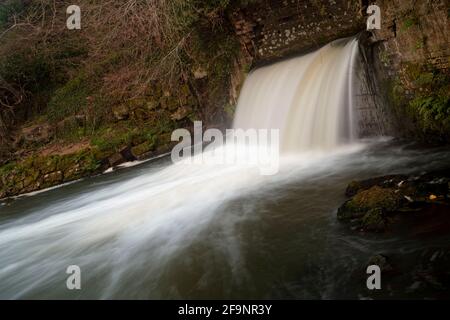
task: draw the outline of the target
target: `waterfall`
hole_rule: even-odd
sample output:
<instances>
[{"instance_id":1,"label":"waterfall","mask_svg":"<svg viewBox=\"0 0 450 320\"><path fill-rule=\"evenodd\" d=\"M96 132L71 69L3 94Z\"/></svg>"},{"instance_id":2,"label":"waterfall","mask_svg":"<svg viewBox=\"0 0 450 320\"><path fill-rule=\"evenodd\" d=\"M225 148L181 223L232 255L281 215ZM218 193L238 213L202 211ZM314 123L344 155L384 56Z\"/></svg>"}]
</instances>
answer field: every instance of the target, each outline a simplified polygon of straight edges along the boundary
<instances>
[{"instance_id":1,"label":"waterfall","mask_svg":"<svg viewBox=\"0 0 450 320\"><path fill-rule=\"evenodd\" d=\"M354 92L354 76L355 62L358 51L358 43L356 39L343 39L331 43L315 52L257 69L250 74L244 84L238 103L234 124L234 128L249 129L280 129L280 148L283 153L291 153L314 149L329 150L341 144L353 141L356 137L353 100Z\"/></svg>"},{"instance_id":2,"label":"waterfall","mask_svg":"<svg viewBox=\"0 0 450 320\"><path fill-rule=\"evenodd\" d=\"M254 292L246 291L261 268L261 261L250 258L253 253L263 252L273 244L270 236L265 248L257 247L266 234L264 219L264 210L257 207L266 199L283 199L283 195L278 189L292 181L308 179L312 174L328 177L327 168L345 170L349 159L341 160L341 155L333 156L332 148L354 139L352 95L353 67L357 46L356 40L336 41L316 52L256 70L249 75L239 100L234 128L280 129L281 147L284 153L296 153L294 157L286 156L278 173L270 176L261 175L257 167L238 163L219 165L213 163L167 165L161 166L149 163L139 168L98 177L32 197L20 199L9 208L0 206L0 210L11 210L20 217L0 222L0 298L172 298L195 297L197 293L207 293L206 297L236 297L235 290L240 290L242 296L255 296ZM273 214L268 217L286 225L278 234L283 236L293 223L310 226L301 222L303 218L316 215L318 209L327 204L321 193L316 195L320 200L301 212L295 207L292 216L284 217L285 208ZM80 266L83 277L83 290L77 293L66 289L66 268L71 265ZM247 239L248 232L241 228L250 222L256 238ZM306 191L295 196L304 196L306 204L315 195ZM326 154L299 152L308 149L324 149ZM289 242L276 250L296 248ZM233 146L228 143L216 149L223 150ZM328 186L340 185L326 181ZM215 154L208 149L205 154Z\"/></svg>"}]
</instances>

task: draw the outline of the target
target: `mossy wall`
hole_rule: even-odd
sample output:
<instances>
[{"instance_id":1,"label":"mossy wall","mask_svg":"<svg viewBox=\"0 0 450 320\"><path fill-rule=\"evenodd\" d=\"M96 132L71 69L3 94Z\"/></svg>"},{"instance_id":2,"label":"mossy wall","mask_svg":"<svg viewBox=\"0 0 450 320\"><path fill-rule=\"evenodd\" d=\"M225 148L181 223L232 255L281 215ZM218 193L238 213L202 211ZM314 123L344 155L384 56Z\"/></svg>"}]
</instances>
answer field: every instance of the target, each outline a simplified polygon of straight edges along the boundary
<instances>
[{"instance_id":1,"label":"mossy wall","mask_svg":"<svg viewBox=\"0 0 450 320\"><path fill-rule=\"evenodd\" d=\"M374 32L371 45L373 50L375 70L378 82L382 85L382 93L387 96L395 126L397 130L396 134L409 138L417 139L433 143L450 143L450 50L448 1L442 0L431 1L391 0L389 1L374 1L382 9L382 29Z\"/></svg>"},{"instance_id":2,"label":"mossy wall","mask_svg":"<svg viewBox=\"0 0 450 320\"><path fill-rule=\"evenodd\" d=\"M45 188L51 187L62 183L72 181L94 173L101 167L101 163L90 150L82 150L84 151L62 156L57 155L47 156L31 156L18 163L12 162L0 168L0 198L8 197L17 195L21 193L30 192Z\"/></svg>"}]
</instances>

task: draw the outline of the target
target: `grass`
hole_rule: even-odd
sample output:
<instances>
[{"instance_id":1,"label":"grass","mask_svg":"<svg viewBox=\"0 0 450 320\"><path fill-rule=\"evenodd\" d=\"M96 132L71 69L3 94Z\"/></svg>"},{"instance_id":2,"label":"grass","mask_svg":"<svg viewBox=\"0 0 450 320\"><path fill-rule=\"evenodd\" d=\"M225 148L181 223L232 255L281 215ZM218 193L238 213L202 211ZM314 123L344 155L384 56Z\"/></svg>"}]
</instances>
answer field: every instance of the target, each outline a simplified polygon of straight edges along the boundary
<instances>
[{"instance_id":1,"label":"grass","mask_svg":"<svg viewBox=\"0 0 450 320\"><path fill-rule=\"evenodd\" d=\"M87 76L83 72L75 78L70 80L60 89L56 90L48 105L47 111L50 121L56 122L61 120L70 115L75 115L87 107L88 102L87 98L94 90Z\"/></svg>"},{"instance_id":2,"label":"grass","mask_svg":"<svg viewBox=\"0 0 450 320\"><path fill-rule=\"evenodd\" d=\"M420 24L420 20L418 16L413 12L407 13L407 16L406 16L402 26L401 29L402 31L406 31L410 29L415 26L419 26Z\"/></svg>"},{"instance_id":3,"label":"grass","mask_svg":"<svg viewBox=\"0 0 450 320\"><path fill-rule=\"evenodd\" d=\"M108 127L104 127L95 132L95 133L91 138L91 144L96 147L102 152L109 152L111 153L120 151L121 148L128 145L138 145L147 142L156 143L157 136L160 132L157 128L147 127L135 127L130 123L126 123L114 128Z\"/></svg>"}]
</instances>

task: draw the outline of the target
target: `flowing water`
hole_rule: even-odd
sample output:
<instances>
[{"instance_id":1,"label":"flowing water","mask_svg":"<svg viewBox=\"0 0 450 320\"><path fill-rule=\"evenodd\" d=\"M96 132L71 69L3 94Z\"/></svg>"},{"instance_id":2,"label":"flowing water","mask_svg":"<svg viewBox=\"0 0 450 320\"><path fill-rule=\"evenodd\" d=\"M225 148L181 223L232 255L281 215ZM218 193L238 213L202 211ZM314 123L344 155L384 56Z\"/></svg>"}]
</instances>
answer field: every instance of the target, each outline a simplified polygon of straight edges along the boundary
<instances>
[{"instance_id":1,"label":"flowing water","mask_svg":"<svg viewBox=\"0 0 450 320\"><path fill-rule=\"evenodd\" d=\"M355 39L336 41L315 52L259 69L251 73L245 83L240 96L234 123L235 128L280 129L281 150L284 154L321 149L329 150L343 143L348 143L354 140L356 135L353 103L356 58L358 51L358 43Z\"/></svg>"},{"instance_id":2,"label":"flowing water","mask_svg":"<svg viewBox=\"0 0 450 320\"><path fill-rule=\"evenodd\" d=\"M354 276L373 253L380 250L408 252L421 249L425 243L420 239L359 237L337 222L336 209L345 200L344 193L348 181L389 173L429 170L445 166L448 161L448 152L441 150L419 150L387 140L354 141L353 116L351 105L354 57L357 53L357 41L335 42L315 53L257 70L249 76L240 99L235 122L235 128L277 128L281 130L281 155L279 174L263 177L256 165L185 164L172 165L166 158L85 180L46 192L19 198L12 202L0 203L0 298L332 298L362 298L365 291L365 281ZM70 265L79 265L82 273L82 291L69 291L66 287L66 268ZM445 242L449 239L435 239L427 242Z\"/></svg>"}]
</instances>

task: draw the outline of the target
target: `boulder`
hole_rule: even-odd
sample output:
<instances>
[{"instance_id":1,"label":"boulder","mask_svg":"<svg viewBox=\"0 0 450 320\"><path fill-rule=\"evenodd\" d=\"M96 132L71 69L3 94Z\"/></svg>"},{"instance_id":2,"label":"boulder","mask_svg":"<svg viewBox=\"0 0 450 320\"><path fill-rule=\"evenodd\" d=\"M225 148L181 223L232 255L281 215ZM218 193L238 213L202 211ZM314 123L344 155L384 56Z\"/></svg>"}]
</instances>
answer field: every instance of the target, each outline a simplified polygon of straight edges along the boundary
<instances>
[{"instance_id":1,"label":"boulder","mask_svg":"<svg viewBox=\"0 0 450 320\"><path fill-rule=\"evenodd\" d=\"M358 218L362 217L371 210L378 209L389 212L394 211L399 208L402 199L400 195L396 193L394 189L388 188L382 188L378 186L375 186L367 190L361 191L339 208L338 213L338 218L342 220Z\"/></svg>"},{"instance_id":2,"label":"boulder","mask_svg":"<svg viewBox=\"0 0 450 320\"><path fill-rule=\"evenodd\" d=\"M121 164L125 162L126 162L126 160L120 152L118 153L116 153L108 157L108 162L110 167L113 167Z\"/></svg>"},{"instance_id":3,"label":"boulder","mask_svg":"<svg viewBox=\"0 0 450 320\"><path fill-rule=\"evenodd\" d=\"M120 153L122 156L124 160L129 161L135 161L136 159L132 152L131 147L128 146L121 149Z\"/></svg>"},{"instance_id":4,"label":"boulder","mask_svg":"<svg viewBox=\"0 0 450 320\"><path fill-rule=\"evenodd\" d=\"M392 272L394 269L390 262L390 259L386 256L381 254L377 254L373 256L369 259L369 260L366 267L372 265L376 265L381 268L380 269L383 274Z\"/></svg>"},{"instance_id":5,"label":"boulder","mask_svg":"<svg viewBox=\"0 0 450 320\"><path fill-rule=\"evenodd\" d=\"M337 218L342 221L350 221L358 230L376 232L384 232L392 223L397 226L408 225L408 230L416 232L424 232L420 229L436 229L430 218L441 221L442 229L446 228L447 219L442 213L448 211L450 204L450 172L443 170L438 172L404 175L391 175L359 181L353 181L347 186L346 195L350 197L337 211ZM423 228L419 228L415 225L426 226Z\"/></svg>"},{"instance_id":6,"label":"boulder","mask_svg":"<svg viewBox=\"0 0 450 320\"><path fill-rule=\"evenodd\" d=\"M49 142L54 133L54 128L48 124L38 124L40 125L35 125L28 127L23 128L21 134L22 138L25 142L38 143L45 143Z\"/></svg>"},{"instance_id":7,"label":"boulder","mask_svg":"<svg viewBox=\"0 0 450 320\"><path fill-rule=\"evenodd\" d=\"M61 183L63 180L63 174L61 171L58 171L54 172L44 175L43 179L44 185L52 186Z\"/></svg>"},{"instance_id":8,"label":"boulder","mask_svg":"<svg viewBox=\"0 0 450 320\"><path fill-rule=\"evenodd\" d=\"M121 105L114 107L113 110L112 109L115 120L120 121L126 120L128 119L130 115L130 111L128 107L125 105Z\"/></svg>"},{"instance_id":9,"label":"boulder","mask_svg":"<svg viewBox=\"0 0 450 320\"><path fill-rule=\"evenodd\" d=\"M179 121L184 119L189 115L191 111L190 108L184 106L176 110L176 112L171 115L171 119L175 121Z\"/></svg>"},{"instance_id":10,"label":"boulder","mask_svg":"<svg viewBox=\"0 0 450 320\"><path fill-rule=\"evenodd\" d=\"M372 188L373 186L388 187L393 187L398 184L407 179L409 177L402 175L386 175L388 176L383 176L369 179L360 181L354 181L350 182L347 188L345 193L347 197L351 197L355 195L359 192Z\"/></svg>"},{"instance_id":11,"label":"boulder","mask_svg":"<svg viewBox=\"0 0 450 320\"><path fill-rule=\"evenodd\" d=\"M141 156L147 153L153 149L153 144L147 141L132 148L131 147L131 152L135 158L139 159Z\"/></svg>"},{"instance_id":12,"label":"boulder","mask_svg":"<svg viewBox=\"0 0 450 320\"><path fill-rule=\"evenodd\" d=\"M387 218L384 210L379 208L369 210L362 218L361 221L361 228L366 231L380 232L384 232L386 230L387 224Z\"/></svg>"}]
</instances>

